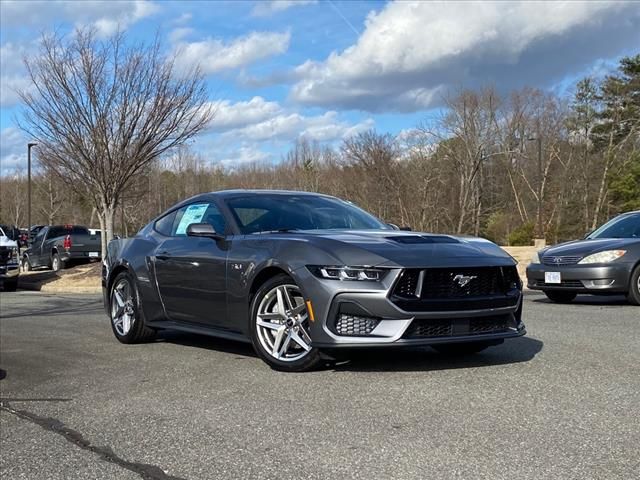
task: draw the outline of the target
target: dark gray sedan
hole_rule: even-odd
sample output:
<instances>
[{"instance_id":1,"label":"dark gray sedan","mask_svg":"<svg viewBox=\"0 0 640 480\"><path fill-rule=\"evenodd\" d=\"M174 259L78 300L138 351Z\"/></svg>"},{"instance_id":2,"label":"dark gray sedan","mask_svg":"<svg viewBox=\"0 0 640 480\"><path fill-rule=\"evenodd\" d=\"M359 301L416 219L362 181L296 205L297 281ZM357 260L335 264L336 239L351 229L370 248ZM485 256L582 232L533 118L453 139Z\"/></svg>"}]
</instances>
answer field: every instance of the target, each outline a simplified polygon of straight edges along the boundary
<instances>
[{"instance_id":1,"label":"dark gray sedan","mask_svg":"<svg viewBox=\"0 0 640 480\"><path fill-rule=\"evenodd\" d=\"M625 294L631 304L640 305L640 210L617 216L581 240L561 244L544 249L537 254L527 269L528 288L541 290L553 301L561 303L571 302L577 295L582 293L599 295L616 294Z\"/></svg>"},{"instance_id":2,"label":"dark gray sedan","mask_svg":"<svg viewBox=\"0 0 640 480\"><path fill-rule=\"evenodd\" d=\"M483 239L398 231L350 203L330 196L298 192L240 190L203 194L180 203L151 222L133 238L110 242L103 270L104 301L116 339L126 344L148 340L160 329L172 329L251 342L259 356L275 369L294 371L307 370L335 356L337 349L427 345L446 352L472 353L526 333L522 320L522 288L513 259L496 245Z\"/></svg>"}]
</instances>

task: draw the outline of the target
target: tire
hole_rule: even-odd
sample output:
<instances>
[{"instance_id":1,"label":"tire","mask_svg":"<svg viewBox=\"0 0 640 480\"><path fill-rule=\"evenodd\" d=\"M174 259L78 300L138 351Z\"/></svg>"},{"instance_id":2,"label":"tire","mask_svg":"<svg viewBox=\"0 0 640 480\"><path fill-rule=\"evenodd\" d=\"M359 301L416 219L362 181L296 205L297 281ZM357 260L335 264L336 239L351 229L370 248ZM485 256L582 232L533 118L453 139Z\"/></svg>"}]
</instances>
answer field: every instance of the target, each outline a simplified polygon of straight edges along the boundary
<instances>
[{"instance_id":1,"label":"tire","mask_svg":"<svg viewBox=\"0 0 640 480\"><path fill-rule=\"evenodd\" d=\"M545 290L544 293L552 302L557 303L565 304L570 303L576 298L577 294L576 292L559 291Z\"/></svg>"},{"instance_id":2,"label":"tire","mask_svg":"<svg viewBox=\"0 0 640 480\"><path fill-rule=\"evenodd\" d=\"M482 342L465 342L463 343L456 343L436 345L432 345L432 348L438 352L445 355L469 355L478 353L492 346L496 345L496 343Z\"/></svg>"},{"instance_id":3,"label":"tire","mask_svg":"<svg viewBox=\"0 0 640 480\"><path fill-rule=\"evenodd\" d=\"M65 264L60 258L60 256L56 253L55 252L52 256L51 265L52 270L57 272L58 271L62 270L65 268Z\"/></svg>"},{"instance_id":4,"label":"tire","mask_svg":"<svg viewBox=\"0 0 640 480\"><path fill-rule=\"evenodd\" d=\"M23 272L30 272L32 269L32 267L28 257L24 257L22 261L22 268Z\"/></svg>"},{"instance_id":5,"label":"tire","mask_svg":"<svg viewBox=\"0 0 640 480\"><path fill-rule=\"evenodd\" d=\"M640 306L640 265L638 265L632 273L630 281L629 290L627 294L627 299L629 303L633 305Z\"/></svg>"},{"instance_id":6,"label":"tire","mask_svg":"<svg viewBox=\"0 0 640 480\"><path fill-rule=\"evenodd\" d=\"M17 289L17 284L18 284L17 280L15 281L10 281L12 282L5 281L3 285L3 288L5 292L15 292Z\"/></svg>"},{"instance_id":7,"label":"tire","mask_svg":"<svg viewBox=\"0 0 640 480\"><path fill-rule=\"evenodd\" d=\"M127 272L122 272L117 275L112 284L109 294L109 314L112 330L117 340L125 344L129 344L142 343L150 341L155 337L156 331L146 326L142 312L139 306L139 297L135 283L131 275Z\"/></svg>"},{"instance_id":8,"label":"tire","mask_svg":"<svg viewBox=\"0 0 640 480\"><path fill-rule=\"evenodd\" d=\"M258 356L272 368L276 370L288 372L298 372L307 371L318 367L323 360L320 351L310 345L309 326L308 315L304 297L299 288L289 276L282 274L274 277L265 282L259 289L252 300L250 308L250 335L253 346ZM258 318L260 314L272 316L272 318ZM280 315L283 304L286 315Z\"/></svg>"}]
</instances>

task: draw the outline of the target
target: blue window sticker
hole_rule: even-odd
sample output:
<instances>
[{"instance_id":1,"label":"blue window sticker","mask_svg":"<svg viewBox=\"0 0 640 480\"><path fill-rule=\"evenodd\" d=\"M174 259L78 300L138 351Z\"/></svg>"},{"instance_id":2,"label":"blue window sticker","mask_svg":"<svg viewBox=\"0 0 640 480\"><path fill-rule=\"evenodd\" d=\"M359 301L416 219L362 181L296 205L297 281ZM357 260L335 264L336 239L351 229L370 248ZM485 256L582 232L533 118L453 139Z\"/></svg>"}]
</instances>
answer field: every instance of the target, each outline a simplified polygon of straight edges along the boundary
<instances>
[{"instance_id":1,"label":"blue window sticker","mask_svg":"<svg viewBox=\"0 0 640 480\"><path fill-rule=\"evenodd\" d=\"M176 230L176 235L185 235L187 229L190 224L196 223L200 223L209 205L210 204L204 203L206 204L194 204L189 206L184 213Z\"/></svg>"}]
</instances>

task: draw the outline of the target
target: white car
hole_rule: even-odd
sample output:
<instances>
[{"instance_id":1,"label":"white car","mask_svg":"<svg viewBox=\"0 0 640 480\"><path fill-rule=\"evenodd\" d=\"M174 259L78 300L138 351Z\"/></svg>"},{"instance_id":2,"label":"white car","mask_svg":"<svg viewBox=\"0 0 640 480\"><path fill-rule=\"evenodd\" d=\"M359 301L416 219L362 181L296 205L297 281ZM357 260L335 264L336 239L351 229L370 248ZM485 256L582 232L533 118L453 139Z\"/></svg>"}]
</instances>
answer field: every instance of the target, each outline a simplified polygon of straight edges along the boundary
<instances>
[{"instance_id":1,"label":"white car","mask_svg":"<svg viewBox=\"0 0 640 480\"><path fill-rule=\"evenodd\" d=\"M5 291L15 291L17 287L19 272L19 261L20 255L19 246L16 240L14 240L7 236L2 226L0 226L0 282L3 286Z\"/></svg>"}]
</instances>

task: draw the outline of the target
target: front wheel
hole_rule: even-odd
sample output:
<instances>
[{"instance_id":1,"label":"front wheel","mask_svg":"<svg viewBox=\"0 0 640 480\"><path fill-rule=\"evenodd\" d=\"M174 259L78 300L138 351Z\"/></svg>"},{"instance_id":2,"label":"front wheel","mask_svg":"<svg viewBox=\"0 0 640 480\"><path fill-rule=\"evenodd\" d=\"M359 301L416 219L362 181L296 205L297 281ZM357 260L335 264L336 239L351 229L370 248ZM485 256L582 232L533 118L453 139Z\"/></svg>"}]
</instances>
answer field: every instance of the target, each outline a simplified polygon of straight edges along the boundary
<instances>
[{"instance_id":1,"label":"front wheel","mask_svg":"<svg viewBox=\"0 0 640 480\"><path fill-rule=\"evenodd\" d=\"M133 279L128 272L122 272L115 279L110 294L110 308L111 326L114 334L118 341L127 344L140 343L151 340L155 335L155 331L147 327L141 314L138 308L138 296Z\"/></svg>"},{"instance_id":2,"label":"front wheel","mask_svg":"<svg viewBox=\"0 0 640 480\"><path fill-rule=\"evenodd\" d=\"M313 347L309 331L309 316L304 298L300 289L289 276L283 274L272 278L262 285L254 297L251 304L251 338L254 348L261 359L274 369L282 371L295 372L310 370L318 366L322 362L319 350Z\"/></svg>"},{"instance_id":3,"label":"front wheel","mask_svg":"<svg viewBox=\"0 0 640 480\"><path fill-rule=\"evenodd\" d=\"M640 265L636 267L631 276L630 283L629 291L627 295L628 302L633 305L640 306Z\"/></svg>"},{"instance_id":4,"label":"front wheel","mask_svg":"<svg viewBox=\"0 0 640 480\"><path fill-rule=\"evenodd\" d=\"M571 292L547 290L543 292L552 302L565 304L572 302L576 297L578 293Z\"/></svg>"}]
</instances>

